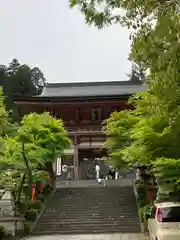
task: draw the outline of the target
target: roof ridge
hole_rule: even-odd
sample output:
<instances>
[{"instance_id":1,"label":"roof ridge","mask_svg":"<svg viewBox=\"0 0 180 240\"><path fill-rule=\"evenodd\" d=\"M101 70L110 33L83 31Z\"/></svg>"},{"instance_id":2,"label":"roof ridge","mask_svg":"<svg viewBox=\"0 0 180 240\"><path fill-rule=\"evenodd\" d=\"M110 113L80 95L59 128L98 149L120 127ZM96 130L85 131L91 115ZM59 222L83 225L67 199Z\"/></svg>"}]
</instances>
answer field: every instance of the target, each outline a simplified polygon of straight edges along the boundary
<instances>
[{"instance_id":1,"label":"roof ridge","mask_svg":"<svg viewBox=\"0 0 180 240\"><path fill-rule=\"evenodd\" d=\"M144 84L140 81L135 82L127 80L128 81L107 81L91 82L70 82L64 83L66 82L59 83L61 82L55 83L47 83L45 87L47 88L60 87L72 87L89 86L102 86L123 85L140 85Z\"/></svg>"}]
</instances>

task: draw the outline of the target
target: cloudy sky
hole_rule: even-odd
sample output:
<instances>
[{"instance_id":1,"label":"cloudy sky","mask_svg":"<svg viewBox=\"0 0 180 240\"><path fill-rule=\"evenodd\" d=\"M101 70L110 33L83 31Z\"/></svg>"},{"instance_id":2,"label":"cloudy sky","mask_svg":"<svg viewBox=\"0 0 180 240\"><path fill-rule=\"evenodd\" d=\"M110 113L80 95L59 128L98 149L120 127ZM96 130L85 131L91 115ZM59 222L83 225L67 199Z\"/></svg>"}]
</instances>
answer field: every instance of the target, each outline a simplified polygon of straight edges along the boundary
<instances>
[{"instance_id":1,"label":"cloudy sky","mask_svg":"<svg viewBox=\"0 0 180 240\"><path fill-rule=\"evenodd\" d=\"M82 14L77 9L73 10L68 9L68 0L0 0L0 64L6 64L16 57L22 64L27 64L33 66L38 66L44 73L48 82L87 81L120 80L127 80L126 73L130 73L130 64L127 59L129 51L130 43L128 39L128 33L126 29L123 29L119 26L114 26L104 30L100 31L92 27L91 28L85 25Z\"/></svg>"}]
</instances>

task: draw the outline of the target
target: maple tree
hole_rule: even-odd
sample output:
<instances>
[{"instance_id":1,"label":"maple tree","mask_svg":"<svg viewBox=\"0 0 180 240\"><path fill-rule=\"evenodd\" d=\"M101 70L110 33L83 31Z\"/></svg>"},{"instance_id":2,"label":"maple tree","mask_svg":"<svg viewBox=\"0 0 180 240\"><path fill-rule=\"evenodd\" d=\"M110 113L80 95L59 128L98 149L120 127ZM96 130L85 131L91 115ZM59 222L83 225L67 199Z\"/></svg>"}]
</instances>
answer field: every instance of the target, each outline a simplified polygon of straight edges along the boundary
<instances>
[{"instance_id":1,"label":"maple tree","mask_svg":"<svg viewBox=\"0 0 180 240\"><path fill-rule=\"evenodd\" d=\"M114 24L119 24L124 27L128 27L130 31L130 36L132 43L129 58L143 69L148 70L148 74L146 79L147 91L142 94L138 94L132 99L131 103L135 106L136 110L129 112L113 113L106 123L106 130L108 138L107 143L111 157L115 159L116 165L123 166L136 163L153 163L155 173L161 188L167 191L179 191L178 185L180 178L180 174L174 174L174 178L167 184L169 176L173 176L173 172L177 173L176 165L178 167L180 156L179 152L180 134L180 128L179 124L180 120L180 40L180 2L175 0L166 0L162 1L158 0L153 1L115 0L111 1L97 0L87 1L89 0L70 0L70 6L79 8L84 15L86 23L101 28Z\"/></svg>"}]
</instances>

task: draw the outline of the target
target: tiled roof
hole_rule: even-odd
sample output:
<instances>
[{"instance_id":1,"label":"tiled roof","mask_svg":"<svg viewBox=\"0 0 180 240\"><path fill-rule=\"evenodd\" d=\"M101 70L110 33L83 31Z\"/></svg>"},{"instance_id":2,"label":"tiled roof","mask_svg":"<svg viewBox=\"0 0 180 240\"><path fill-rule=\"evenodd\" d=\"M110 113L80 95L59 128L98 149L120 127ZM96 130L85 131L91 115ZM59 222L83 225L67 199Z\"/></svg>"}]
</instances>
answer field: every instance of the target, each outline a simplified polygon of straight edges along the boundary
<instances>
[{"instance_id":1,"label":"tiled roof","mask_svg":"<svg viewBox=\"0 0 180 240\"><path fill-rule=\"evenodd\" d=\"M42 97L83 97L106 96L127 95L131 95L136 93L145 91L146 87L139 82L123 81L112 81L110 82L87 82L65 83L50 83L46 85L43 89L41 96Z\"/></svg>"}]
</instances>

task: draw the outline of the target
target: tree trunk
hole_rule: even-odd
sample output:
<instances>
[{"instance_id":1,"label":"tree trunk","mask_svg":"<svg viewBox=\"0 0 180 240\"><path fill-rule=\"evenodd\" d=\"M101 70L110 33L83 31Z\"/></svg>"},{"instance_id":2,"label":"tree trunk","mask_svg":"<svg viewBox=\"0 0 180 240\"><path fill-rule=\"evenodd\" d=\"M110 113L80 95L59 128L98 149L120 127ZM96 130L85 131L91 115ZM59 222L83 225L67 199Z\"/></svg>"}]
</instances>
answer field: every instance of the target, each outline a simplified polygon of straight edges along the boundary
<instances>
[{"instance_id":1,"label":"tree trunk","mask_svg":"<svg viewBox=\"0 0 180 240\"><path fill-rule=\"evenodd\" d=\"M23 139L22 142L22 154L24 162L26 167L28 178L29 193L30 194L31 194L31 190L33 182L32 172L27 158L25 154L24 143Z\"/></svg>"},{"instance_id":2,"label":"tree trunk","mask_svg":"<svg viewBox=\"0 0 180 240\"><path fill-rule=\"evenodd\" d=\"M46 165L46 170L49 174L51 180L51 184L53 188L55 184L56 177L54 173L53 166L52 162L47 162Z\"/></svg>"}]
</instances>

